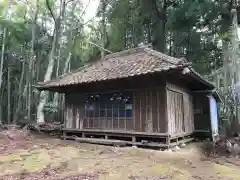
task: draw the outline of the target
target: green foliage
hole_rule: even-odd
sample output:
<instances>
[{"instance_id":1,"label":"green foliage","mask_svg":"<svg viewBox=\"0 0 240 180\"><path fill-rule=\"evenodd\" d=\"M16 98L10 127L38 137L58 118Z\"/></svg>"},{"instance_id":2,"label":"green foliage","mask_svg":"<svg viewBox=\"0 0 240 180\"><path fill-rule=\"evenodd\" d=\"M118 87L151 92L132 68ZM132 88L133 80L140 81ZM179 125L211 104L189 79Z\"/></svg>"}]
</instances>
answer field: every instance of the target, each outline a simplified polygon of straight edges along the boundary
<instances>
[{"instance_id":1,"label":"green foliage","mask_svg":"<svg viewBox=\"0 0 240 180\"><path fill-rule=\"evenodd\" d=\"M207 74L222 64L220 56L221 47L218 46L219 40L219 34L222 28L221 18L222 4L214 1L209 1L199 0L195 1L191 0L178 1L162 0L144 0L140 1L136 0L118 0L110 4L107 13L107 19L109 24L108 33L108 39L107 48L113 51L117 51L137 46L140 42L147 43L152 43L153 47L158 50L163 51L168 54L179 57L184 56L193 63L193 65L200 73Z\"/></svg>"}]
</instances>

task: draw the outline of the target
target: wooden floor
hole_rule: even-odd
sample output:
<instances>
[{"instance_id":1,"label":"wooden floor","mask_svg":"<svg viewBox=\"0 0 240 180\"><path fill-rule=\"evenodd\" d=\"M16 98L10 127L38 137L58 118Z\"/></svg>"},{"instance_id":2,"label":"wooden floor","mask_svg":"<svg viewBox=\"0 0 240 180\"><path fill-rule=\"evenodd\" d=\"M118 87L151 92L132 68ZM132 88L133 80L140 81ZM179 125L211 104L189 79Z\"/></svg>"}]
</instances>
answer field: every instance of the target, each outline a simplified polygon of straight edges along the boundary
<instances>
[{"instance_id":1,"label":"wooden floor","mask_svg":"<svg viewBox=\"0 0 240 180\"><path fill-rule=\"evenodd\" d=\"M182 143L184 143L194 140L191 136L191 134L187 134L177 135L173 137L170 137L169 135L162 133L146 133L117 131L97 130L91 130L67 129L63 129L63 134L62 138L64 139L68 139L75 140L79 142L92 143L96 144L111 145L126 146L128 145L152 147L162 148L166 148L178 145Z\"/></svg>"}]
</instances>

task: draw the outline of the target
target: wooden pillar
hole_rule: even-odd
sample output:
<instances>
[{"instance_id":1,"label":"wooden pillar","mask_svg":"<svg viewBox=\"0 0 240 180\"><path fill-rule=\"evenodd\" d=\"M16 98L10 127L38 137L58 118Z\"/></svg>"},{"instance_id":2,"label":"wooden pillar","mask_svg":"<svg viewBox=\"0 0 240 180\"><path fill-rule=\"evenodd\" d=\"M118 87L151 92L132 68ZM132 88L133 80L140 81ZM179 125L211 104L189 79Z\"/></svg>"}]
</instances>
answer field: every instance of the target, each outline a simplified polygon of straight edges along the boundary
<instances>
[{"instance_id":1,"label":"wooden pillar","mask_svg":"<svg viewBox=\"0 0 240 180\"><path fill-rule=\"evenodd\" d=\"M153 132L153 117L152 102L153 102L152 97L153 99L152 94L152 88L151 91L147 93L146 105L147 111L147 118L148 122L147 120L148 123L147 128L148 126L147 131L148 132Z\"/></svg>"},{"instance_id":2,"label":"wooden pillar","mask_svg":"<svg viewBox=\"0 0 240 180\"><path fill-rule=\"evenodd\" d=\"M69 121L68 119L69 123L69 128L72 128L73 126L73 104L71 104L69 110Z\"/></svg>"},{"instance_id":3,"label":"wooden pillar","mask_svg":"<svg viewBox=\"0 0 240 180\"><path fill-rule=\"evenodd\" d=\"M84 119L85 117L85 106L84 102L85 104L84 99L82 96L81 102L82 102L79 107L79 129L82 129L80 130L84 129L84 124L87 124L83 122L86 120Z\"/></svg>"},{"instance_id":4,"label":"wooden pillar","mask_svg":"<svg viewBox=\"0 0 240 180\"><path fill-rule=\"evenodd\" d=\"M166 133L170 134L170 129L169 128L170 124L169 120L170 120L168 116L169 116L168 111L168 103L169 99L167 91L167 83L164 89L164 107L165 111L164 109L165 115L165 129Z\"/></svg>"},{"instance_id":5,"label":"wooden pillar","mask_svg":"<svg viewBox=\"0 0 240 180\"><path fill-rule=\"evenodd\" d=\"M135 107L136 101L135 103L136 99L136 92L133 92L133 98L132 103L133 101L132 109L132 113L133 127L132 129L135 131L136 129L136 123L135 125L136 121L135 123L136 116L135 114L136 112L135 108L137 107Z\"/></svg>"},{"instance_id":6,"label":"wooden pillar","mask_svg":"<svg viewBox=\"0 0 240 180\"><path fill-rule=\"evenodd\" d=\"M76 115L76 129L79 129L80 128L80 124L79 120L80 122L79 116L80 118L80 110L78 106L77 108L76 112L77 110Z\"/></svg>"},{"instance_id":7,"label":"wooden pillar","mask_svg":"<svg viewBox=\"0 0 240 180\"><path fill-rule=\"evenodd\" d=\"M105 139L107 140L108 139L108 135L105 135Z\"/></svg>"},{"instance_id":8,"label":"wooden pillar","mask_svg":"<svg viewBox=\"0 0 240 180\"><path fill-rule=\"evenodd\" d=\"M169 135L166 139L166 143L169 148L170 145L170 137Z\"/></svg>"},{"instance_id":9,"label":"wooden pillar","mask_svg":"<svg viewBox=\"0 0 240 180\"><path fill-rule=\"evenodd\" d=\"M159 92L160 89L157 89L157 95L156 93L157 98L156 96L157 100L157 132L161 132L160 125L160 105Z\"/></svg>"},{"instance_id":10,"label":"wooden pillar","mask_svg":"<svg viewBox=\"0 0 240 180\"><path fill-rule=\"evenodd\" d=\"M82 138L85 138L85 134L86 133L82 132Z\"/></svg>"},{"instance_id":11,"label":"wooden pillar","mask_svg":"<svg viewBox=\"0 0 240 180\"><path fill-rule=\"evenodd\" d=\"M132 142L136 142L136 137L134 136L132 136Z\"/></svg>"}]
</instances>

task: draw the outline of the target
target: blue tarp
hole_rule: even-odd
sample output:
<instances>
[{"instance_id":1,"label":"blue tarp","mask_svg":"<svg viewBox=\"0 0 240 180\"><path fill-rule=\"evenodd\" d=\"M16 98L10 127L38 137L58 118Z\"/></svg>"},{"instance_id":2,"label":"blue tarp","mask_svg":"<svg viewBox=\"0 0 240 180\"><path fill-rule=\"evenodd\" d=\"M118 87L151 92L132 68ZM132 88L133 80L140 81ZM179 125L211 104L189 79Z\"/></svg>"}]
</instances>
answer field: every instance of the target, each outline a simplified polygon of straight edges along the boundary
<instances>
[{"instance_id":1,"label":"blue tarp","mask_svg":"<svg viewBox=\"0 0 240 180\"><path fill-rule=\"evenodd\" d=\"M211 123L211 127L213 135L213 136L218 134L218 119L217 106L216 99L215 101L214 97L210 96L209 98L210 104L210 113Z\"/></svg>"}]
</instances>

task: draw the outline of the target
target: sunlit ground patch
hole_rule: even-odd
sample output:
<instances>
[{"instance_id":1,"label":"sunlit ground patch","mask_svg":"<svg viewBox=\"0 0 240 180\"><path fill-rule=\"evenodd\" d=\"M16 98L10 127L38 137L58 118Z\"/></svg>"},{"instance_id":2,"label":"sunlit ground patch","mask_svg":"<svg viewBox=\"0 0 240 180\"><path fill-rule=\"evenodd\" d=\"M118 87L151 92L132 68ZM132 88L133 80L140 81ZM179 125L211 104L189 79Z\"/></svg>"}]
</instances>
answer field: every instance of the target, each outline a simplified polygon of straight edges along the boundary
<instances>
[{"instance_id":1,"label":"sunlit ground patch","mask_svg":"<svg viewBox=\"0 0 240 180\"><path fill-rule=\"evenodd\" d=\"M222 165L214 163L213 162L213 166L215 171L219 176L220 177L225 177L230 178L236 180L240 180L240 173L239 169L236 168L236 167L229 165L227 167L227 163L226 165Z\"/></svg>"},{"instance_id":2,"label":"sunlit ground patch","mask_svg":"<svg viewBox=\"0 0 240 180\"><path fill-rule=\"evenodd\" d=\"M0 162L1 164L14 161L21 161L23 159L20 154L12 154L8 155L0 156Z\"/></svg>"},{"instance_id":3,"label":"sunlit ground patch","mask_svg":"<svg viewBox=\"0 0 240 180\"><path fill-rule=\"evenodd\" d=\"M0 176L2 176L10 174L21 173L22 171L27 172L33 172L40 171L47 167L56 168L61 165L62 162L69 161L79 156L79 152L77 148L69 147L57 147L53 149L43 149L39 148L39 149L35 148L30 151L17 151L12 154L1 156L0 157Z\"/></svg>"}]
</instances>

